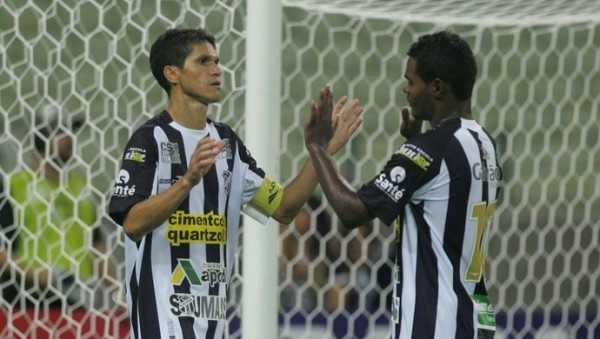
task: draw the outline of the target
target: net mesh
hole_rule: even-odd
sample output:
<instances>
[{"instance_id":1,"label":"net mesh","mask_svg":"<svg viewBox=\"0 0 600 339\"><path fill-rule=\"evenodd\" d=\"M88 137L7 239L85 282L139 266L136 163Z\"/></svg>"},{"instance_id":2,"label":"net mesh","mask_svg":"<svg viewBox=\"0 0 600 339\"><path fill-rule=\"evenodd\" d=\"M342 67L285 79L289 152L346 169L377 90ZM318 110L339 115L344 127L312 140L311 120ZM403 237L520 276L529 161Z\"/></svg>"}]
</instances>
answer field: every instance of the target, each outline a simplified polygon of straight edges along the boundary
<instances>
[{"instance_id":1,"label":"net mesh","mask_svg":"<svg viewBox=\"0 0 600 339\"><path fill-rule=\"evenodd\" d=\"M544 337L593 338L600 335L598 310L600 243L600 177L596 174L600 164L600 103L594 89L600 88L600 58L596 50L600 43L600 5L594 1L536 1L525 4L514 1L345 1L284 1L282 62L283 68L281 178L295 175L306 158L301 129L308 116L308 106L323 85L330 82L336 95L347 94L367 107L364 126L337 158L341 171L355 187L372 178L404 140L399 135L399 108L407 103L401 90L407 47L420 35L447 27L464 36L475 50L479 71L473 102L475 116L497 141L505 176L503 195L491 233L488 254L490 291L499 311L500 338ZM164 29L175 26L205 27L217 37L223 69L224 100L208 114L227 123L244 136L245 6L244 1L28 1L6 0L0 7L0 170L3 185L2 206L12 206L15 220L3 213L0 258L1 289L0 337L24 338L35 333L89 338L126 335L127 323L123 293L123 240L119 228L108 220L104 212L124 144L135 127L164 107L165 97L146 66L150 44ZM351 232L345 230L318 193L291 226L280 226L280 330L282 338L334 337L339 338L382 338L388 331L393 231L378 222ZM74 140L74 155L66 164L54 160L61 186L48 188L39 177L35 139L49 143L56 131L63 131ZM230 287L230 337L240 337L241 264ZM27 194L10 189L13 181L29 183ZM52 215L61 203L71 208L60 218ZM32 215L42 227L25 226ZM79 244L69 242L71 231L78 234ZM73 121L84 121L80 129L73 128ZM18 297L4 296L12 287Z\"/></svg>"}]
</instances>

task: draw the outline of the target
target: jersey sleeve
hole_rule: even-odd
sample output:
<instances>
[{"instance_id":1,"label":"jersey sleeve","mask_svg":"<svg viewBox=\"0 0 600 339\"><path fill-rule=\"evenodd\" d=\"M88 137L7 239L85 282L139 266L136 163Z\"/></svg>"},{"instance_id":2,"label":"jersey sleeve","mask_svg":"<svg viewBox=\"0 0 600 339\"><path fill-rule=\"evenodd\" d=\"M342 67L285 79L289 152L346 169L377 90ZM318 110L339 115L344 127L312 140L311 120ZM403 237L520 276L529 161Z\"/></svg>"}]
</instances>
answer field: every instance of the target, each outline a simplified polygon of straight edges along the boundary
<instances>
[{"instance_id":1,"label":"jersey sleeve","mask_svg":"<svg viewBox=\"0 0 600 339\"><path fill-rule=\"evenodd\" d=\"M268 219L280 205L283 197L283 188L281 184L266 176L264 171L258 166L256 161L241 140L238 138L238 148L241 161L247 165L243 180L242 204L246 204L243 209L244 213L261 223L266 223Z\"/></svg>"},{"instance_id":2,"label":"jersey sleeve","mask_svg":"<svg viewBox=\"0 0 600 339\"><path fill-rule=\"evenodd\" d=\"M427 152L425 147L420 143L406 143L393 155L379 174L360 188L358 192L358 196L365 205L370 215L379 218L385 223L389 225L395 220L411 198L414 192L422 186L430 179L434 176L436 162L431 152Z\"/></svg>"},{"instance_id":3,"label":"jersey sleeve","mask_svg":"<svg viewBox=\"0 0 600 339\"><path fill-rule=\"evenodd\" d=\"M125 148L121 162L121 166L116 177L112 196L109 205L108 211L110 216L117 224L122 225L124 218L132 207L136 204L148 198L152 193L158 158L158 153L156 143L152 133L154 129L147 127L143 127L134 133Z\"/></svg>"}]
</instances>

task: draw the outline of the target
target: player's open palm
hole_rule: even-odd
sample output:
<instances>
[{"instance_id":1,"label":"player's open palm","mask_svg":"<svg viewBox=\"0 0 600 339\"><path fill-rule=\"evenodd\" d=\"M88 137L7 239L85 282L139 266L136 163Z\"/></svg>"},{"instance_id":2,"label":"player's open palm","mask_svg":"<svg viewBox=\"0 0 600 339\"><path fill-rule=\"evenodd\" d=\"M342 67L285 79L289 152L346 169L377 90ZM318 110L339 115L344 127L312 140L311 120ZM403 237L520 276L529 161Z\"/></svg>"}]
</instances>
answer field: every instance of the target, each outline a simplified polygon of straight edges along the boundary
<instances>
[{"instance_id":1,"label":"player's open palm","mask_svg":"<svg viewBox=\"0 0 600 339\"><path fill-rule=\"evenodd\" d=\"M218 155L224 148L224 142L207 137L199 141L193 153L186 173L184 176L192 185L196 185L215 163Z\"/></svg>"},{"instance_id":2,"label":"player's open palm","mask_svg":"<svg viewBox=\"0 0 600 339\"><path fill-rule=\"evenodd\" d=\"M332 120L333 100L330 88L327 86L321 90L320 95L319 102L311 104L311 117L305 128L305 142L307 146L312 145L317 145L326 148L333 135Z\"/></svg>"},{"instance_id":3,"label":"player's open palm","mask_svg":"<svg viewBox=\"0 0 600 339\"><path fill-rule=\"evenodd\" d=\"M357 99L352 100L350 104L347 105L347 97L345 96L338 100L333 110L332 118L333 136L329 144L328 150L330 154L334 154L345 145L358 128L362 125L364 109Z\"/></svg>"}]
</instances>

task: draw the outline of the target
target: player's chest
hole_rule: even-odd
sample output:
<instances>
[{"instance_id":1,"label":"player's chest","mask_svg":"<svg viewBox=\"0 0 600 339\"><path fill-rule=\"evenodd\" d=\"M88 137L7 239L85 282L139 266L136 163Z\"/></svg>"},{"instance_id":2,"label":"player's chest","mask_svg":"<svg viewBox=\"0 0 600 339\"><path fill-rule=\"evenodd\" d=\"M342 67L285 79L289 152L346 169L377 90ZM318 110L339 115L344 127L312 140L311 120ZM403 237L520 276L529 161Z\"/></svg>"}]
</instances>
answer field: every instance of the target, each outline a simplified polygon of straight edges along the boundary
<instances>
[{"instance_id":1,"label":"player's chest","mask_svg":"<svg viewBox=\"0 0 600 339\"><path fill-rule=\"evenodd\" d=\"M193 158L196 147L201 140L209 135L197 135L199 136L186 137L178 141L167 141L159 143L158 172L158 192L162 191L171 186L185 174ZM225 145L224 150L218 155L214 164L205 175L203 179L203 190L207 193L214 194L227 195L231 192L232 176L235 164L230 139L226 138L220 138L210 135L214 139L219 139L223 141Z\"/></svg>"}]
</instances>

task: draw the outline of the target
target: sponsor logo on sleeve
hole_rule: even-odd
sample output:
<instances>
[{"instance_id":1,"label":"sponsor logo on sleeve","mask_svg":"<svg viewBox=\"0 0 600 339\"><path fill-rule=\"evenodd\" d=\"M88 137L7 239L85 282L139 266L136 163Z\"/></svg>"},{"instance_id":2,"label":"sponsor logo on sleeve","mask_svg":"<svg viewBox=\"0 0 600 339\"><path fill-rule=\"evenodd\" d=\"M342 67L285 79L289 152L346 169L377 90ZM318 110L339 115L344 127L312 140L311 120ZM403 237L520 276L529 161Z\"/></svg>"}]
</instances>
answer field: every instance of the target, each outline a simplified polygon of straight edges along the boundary
<instances>
[{"instance_id":1,"label":"sponsor logo on sleeve","mask_svg":"<svg viewBox=\"0 0 600 339\"><path fill-rule=\"evenodd\" d=\"M210 287L214 287L217 284L226 284L226 275L225 266L220 263L205 263L199 271L195 269L191 259L186 259L180 258L176 267L171 276L171 283L176 286L180 286L186 279L190 285L200 286L207 283Z\"/></svg>"},{"instance_id":2,"label":"sponsor logo on sleeve","mask_svg":"<svg viewBox=\"0 0 600 339\"><path fill-rule=\"evenodd\" d=\"M395 202L397 202L403 197L405 190L400 188L394 180L400 180L401 181L405 179L396 173L396 178L388 179L387 173L382 173L375 179L375 185L391 199ZM397 168L397 167L391 170L393 171Z\"/></svg>"},{"instance_id":3,"label":"sponsor logo on sleeve","mask_svg":"<svg viewBox=\"0 0 600 339\"><path fill-rule=\"evenodd\" d=\"M173 246L178 246L181 244L191 244L195 243L212 244L225 244L227 239L226 226L226 219L224 215L211 212L206 214L201 214L187 213L183 211L177 211L167 218L167 224L166 237Z\"/></svg>"},{"instance_id":4,"label":"sponsor logo on sleeve","mask_svg":"<svg viewBox=\"0 0 600 339\"><path fill-rule=\"evenodd\" d=\"M128 184L130 180L130 175L128 171L124 169L121 169L118 174L115 184L114 189L113 196L118 197L130 197L134 195L136 190L136 185L129 186Z\"/></svg>"},{"instance_id":5,"label":"sponsor logo on sleeve","mask_svg":"<svg viewBox=\"0 0 600 339\"><path fill-rule=\"evenodd\" d=\"M146 150L141 148L133 147L131 147L127 149L125 153L124 160L127 160L137 162L144 163L146 159Z\"/></svg>"},{"instance_id":6,"label":"sponsor logo on sleeve","mask_svg":"<svg viewBox=\"0 0 600 339\"><path fill-rule=\"evenodd\" d=\"M391 180L395 183L400 183L404 180L406 176L406 172L404 168L400 166L395 166L390 172L390 176Z\"/></svg>"},{"instance_id":7,"label":"sponsor logo on sleeve","mask_svg":"<svg viewBox=\"0 0 600 339\"><path fill-rule=\"evenodd\" d=\"M402 155L410 160L423 170L427 170L433 161L433 158L420 148L412 144L405 144L395 153Z\"/></svg>"},{"instance_id":8,"label":"sponsor logo on sleeve","mask_svg":"<svg viewBox=\"0 0 600 339\"><path fill-rule=\"evenodd\" d=\"M175 316L180 317L189 317L213 320L224 320L226 316L226 297L216 296L175 293L170 295L169 299L171 313Z\"/></svg>"},{"instance_id":9,"label":"sponsor logo on sleeve","mask_svg":"<svg viewBox=\"0 0 600 339\"><path fill-rule=\"evenodd\" d=\"M161 161L165 163L181 164L181 158L178 144L173 142L160 142L160 153Z\"/></svg>"}]
</instances>

